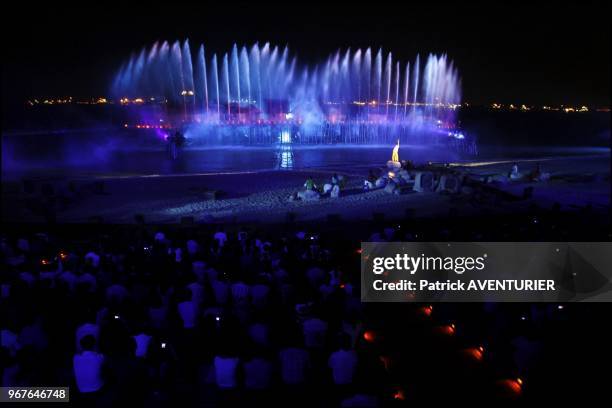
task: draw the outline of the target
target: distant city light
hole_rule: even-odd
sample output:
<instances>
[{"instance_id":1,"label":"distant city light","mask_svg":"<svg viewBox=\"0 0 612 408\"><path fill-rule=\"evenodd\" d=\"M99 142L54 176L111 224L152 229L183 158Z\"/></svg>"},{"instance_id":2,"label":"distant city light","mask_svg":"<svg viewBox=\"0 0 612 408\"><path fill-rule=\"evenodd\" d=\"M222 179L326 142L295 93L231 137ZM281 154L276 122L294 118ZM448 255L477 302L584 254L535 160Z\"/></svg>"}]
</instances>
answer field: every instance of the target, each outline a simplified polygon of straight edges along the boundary
<instances>
[{"instance_id":1,"label":"distant city light","mask_svg":"<svg viewBox=\"0 0 612 408\"><path fill-rule=\"evenodd\" d=\"M151 103L168 104L168 99L149 96L140 96L132 98L125 96L115 100L104 96L78 99L68 96L62 97L32 98L25 101L27 105L33 107L39 105L62 105L67 104L90 105L103 104L142 105ZM610 112L610 107L591 107L584 105L551 105L531 106L523 103L519 104L503 104L496 101L487 106L493 110L500 111L507 110L514 111L518 110L522 112L538 111L571 113ZM345 102L325 102L329 105L346 105L368 106L390 105L398 107L421 107L432 106L437 108L454 110L463 106L469 107L469 103L458 104L446 103L402 102L398 103L388 100L374 100L368 101L357 100ZM291 112L283 114L284 120L295 120L300 124L302 119ZM181 90L180 96L195 96L195 92L191 90ZM257 101L252 101L247 98L243 98L231 102L253 104ZM329 118L335 122L343 121L344 115L333 115ZM361 123L379 123L384 119L372 118ZM448 133L448 135L462 140L461 134ZM444 125L444 121L435 118L436 125Z\"/></svg>"}]
</instances>

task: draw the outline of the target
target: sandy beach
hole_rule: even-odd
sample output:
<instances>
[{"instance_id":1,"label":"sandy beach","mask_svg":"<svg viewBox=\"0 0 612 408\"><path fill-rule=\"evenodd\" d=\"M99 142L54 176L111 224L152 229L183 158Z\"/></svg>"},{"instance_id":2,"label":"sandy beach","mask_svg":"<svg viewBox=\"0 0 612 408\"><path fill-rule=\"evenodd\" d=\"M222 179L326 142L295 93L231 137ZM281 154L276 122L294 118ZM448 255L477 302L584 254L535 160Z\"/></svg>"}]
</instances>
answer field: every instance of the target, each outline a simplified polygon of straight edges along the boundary
<instances>
[{"instance_id":1,"label":"sandy beach","mask_svg":"<svg viewBox=\"0 0 612 408\"><path fill-rule=\"evenodd\" d=\"M487 203L475 203L464 194L451 195L436 193L421 193L411 192L401 195L388 194L381 190L364 192L361 187L368 168L356 166L332 169L310 169L275 171L243 171L164 175L140 174L120 175L114 174L76 175L71 179L82 191L96 181L103 189L97 193L83 193L57 212L57 219L63 222L86 222L93 217L98 217L106 222L131 223L138 213L148 222L159 223L179 222L182 217L193 217L195 222L255 221L266 222L282 222L290 217L298 221L326 220L330 215L346 220L372 219L374 213L384 214L387 219L400 218L409 213L416 217L446 216L450 211L464 215L477 214L482 211L519 211L534 204L543 207L551 207L555 202L568 209L589 205L604 211L610 204L609 178L610 174L610 155L562 157L523 160L518 162L520 170L528 172L539 162L551 176L550 181L540 183L516 182L494 185L498 189L518 197L526 187L534 187L533 199ZM290 195L299 190L308 176L312 176L318 185L328 182L335 172L346 177L346 184L339 198L322 197L319 201L289 201ZM474 177L506 173L513 162L509 160L461 163L461 169ZM13 207L13 219L36 221L42 219L19 204L18 196L9 196L3 200L3 207ZM47 180L61 190L68 180L64 177ZM211 199L209 191L217 191L216 199ZM40 183L45 182L44 178L39 178Z\"/></svg>"}]
</instances>

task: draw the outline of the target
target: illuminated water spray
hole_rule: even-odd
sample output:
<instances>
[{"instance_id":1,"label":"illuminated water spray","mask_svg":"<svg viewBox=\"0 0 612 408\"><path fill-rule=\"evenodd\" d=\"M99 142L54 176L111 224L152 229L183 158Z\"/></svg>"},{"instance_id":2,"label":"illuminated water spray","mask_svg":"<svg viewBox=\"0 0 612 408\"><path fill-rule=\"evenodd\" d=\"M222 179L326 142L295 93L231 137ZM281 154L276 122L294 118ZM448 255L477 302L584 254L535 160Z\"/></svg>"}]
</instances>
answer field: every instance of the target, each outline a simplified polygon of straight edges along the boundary
<instances>
[{"instance_id":1,"label":"illuminated water spray","mask_svg":"<svg viewBox=\"0 0 612 408\"><path fill-rule=\"evenodd\" d=\"M382 49L339 50L317 65L299 64L298 59L288 48L256 43L249 48L234 44L229 52L208 54L203 43L193 50L188 42L156 43L129 58L116 74L112 86L112 95L126 105L138 98L165 101L167 121L178 125L203 126L203 134L217 132L214 126L283 125L293 141L328 143L339 140L349 143L363 143L382 142L435 132L442 127L441 134L455 127L456 109L461 102L461 89L458 71L446 55L429 54L422 65L419 54L414 61L401 61ZM269 139L278 139L278 132Z\"/></svg>"}]
</instances>

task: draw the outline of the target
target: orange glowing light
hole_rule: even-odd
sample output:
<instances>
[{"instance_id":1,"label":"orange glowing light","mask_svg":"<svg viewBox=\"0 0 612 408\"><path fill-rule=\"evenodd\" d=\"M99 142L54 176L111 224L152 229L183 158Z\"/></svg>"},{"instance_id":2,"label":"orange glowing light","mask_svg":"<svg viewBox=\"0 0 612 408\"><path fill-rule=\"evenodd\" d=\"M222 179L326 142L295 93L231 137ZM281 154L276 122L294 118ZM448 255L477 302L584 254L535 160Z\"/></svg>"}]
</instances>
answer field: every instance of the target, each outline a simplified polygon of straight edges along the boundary
<instances>
[{"instance_id":1,"label":"orange glowing light","mask_svg":"<svg viewBox=\"0 0 612 408\"><path fill-rule=\"evenodd\" d=\"M370 343L373 343L375 340L376 336L374 332L372 331L365 331L363 335L364 340L365 340Z\"/></svg>"},{"instance_id":2,"label":"orange glowing light","mask_svg":"<svg viewBox=\"0 0 612 408\"><path fill-rule=\"evenodd\" d=\"M433 308L430 304L429 306L425 306L421 308L420 307L420 312L424 314L424 315L428 317L431 316L433 309Z\"/></svg>"},{"instance_id":3,"label":"orange glowing light","mask_svg":"<svg viewBox=\"0 0 612 408\"><path fill-rule=\"evenodd\" d=\"M401 389L399 389L393 394L393 398L396 400L405 400L405 394L403 390Z\"/></svg>"},{"instance_id":4,"label":"orange glowing light","mask_svg":"<svg viewBox=\"0 0 612 408\"><path fill-rule=\"evenodd\" d=\"M518 378L516 379L510 379L502 380L498 383L504 388L504 390L508 392L513 396L517 396L521 395L522 391L522 386L523 382L522 379Z\"/></svg>"},{"instance_id":5,"label":"orange glowing light","mask_svg":"<svg viewBox=\"0 0 612 408\"><path fill-rule=\"evenodd\" d=\"M484 349L481 345L480 347L474 348L469 348L464 350L464 353L471 358L477 361L482 361L483 359L484 353Z\"/></svg>"},{"instance_id":6,"label":"orange glowing light","mask_svg":"<svg viewBox=\"0 0 612 408\"><path fill-rule=\"evenodd\" d=\"M456 330L456 328L454 324L448 324L450 325L446 325L437 327L437 331L442 334L447 335L454 335Z\"/></svg>"}]
</instances>

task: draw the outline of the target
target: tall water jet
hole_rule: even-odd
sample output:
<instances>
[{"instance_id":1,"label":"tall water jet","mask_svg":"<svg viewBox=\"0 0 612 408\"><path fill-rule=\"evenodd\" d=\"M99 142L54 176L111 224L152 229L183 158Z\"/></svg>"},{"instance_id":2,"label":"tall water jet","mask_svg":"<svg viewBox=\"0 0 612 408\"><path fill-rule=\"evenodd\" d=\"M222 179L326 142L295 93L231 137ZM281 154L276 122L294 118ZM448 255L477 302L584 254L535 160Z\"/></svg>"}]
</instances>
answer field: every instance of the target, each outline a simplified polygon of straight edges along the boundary
<instances>
[{"instance_id":1,"label":"tall water jet","mask_svg":"<svg viewBox=\"0 0 612 408\"><path fill-rule=\"evenodd\" d=\"M221 103L220 90L218 70L217 54L213 54L211 62L211 77L212 89L215 93L216 104L217 110L217 120L220 120L220 113Z\"/></svg>"},{"instance_id":2,"label":"tall water jet","mask_svg":"<svg viewBox=\"0 0 612 408\"><path fill-rule=\"evenodd\" d=\"M199 48L197 57L196 70L194 74L194 85L196 100L201 102L201 112L207 116L209 112L209 98L207 74L207 70L204 45L202 43Z\"/></svg>"},{"instance_id":3,"label":"tall water jet","mask_svg":"<svg viewBox=\"0 0 612 408\"><path fill-rule=\"evenodd\" d=\"M413 99L413 111L416 107L417 99L419 84L420 59L420 58L421 57L417 54L414 66L415 70L414 78L413 93L414 94Z\"/></svg>"},{"instance_id":4,"label":"tall water jet","mask_svg":"<svg viewBox=\"0 0 612 408\"><path fill-rule=\"evenodd\" d=\"M395 75L395 112L394 121L397 121L398 113L399 100L400 74L400 62L398 61L396 62Z\"/></svg>"},{"instance_id":5,"label":"tall water jet","mask_svg":"<svg viewBox=\"0 0 612 408\"><path fill-rule=\"evenodd\" d=\"M186 100L189 107L193 108L195 103L195 99L193 69L191 53L188 40L185 40L182 47L181 56L181 64L183 71L183 75L184 91Z\"/></svg>"},{"instance_id":6,"label":"tall water jet","mask_svg":"<svg viewBox=\"0 0 612 408\"><path fill-rule=\"evenodd\" d=\"M367 93L367 98L366 103L368 116L369 114L370 106L370 102L372 98L371 87L371 49L367 48L365 55L363 64L364 68L363 70L364 72L363 76L365 80L365 89Z\"/></svg>"},{"instance_id":7,"label":"tall water jet","mask_svg":"<svg viewBox=\"0 0 612 408\"><path fill-rule=\"evenodd\" d=\"M263 105L262 95L261 88L261 62L260 51L258 43L253 45L251 52L250 59L252 66L251 72L252 74L252 79L251 83L256 86L256 90L255 94L257 99L257 105L261 108Z\"/></svg>"},{"instance_id":8,"label":"tall water jet","mask_svg":"<svg viewBox=\"0 0 612 408\"><path fill-rule=\"evenodd\" d=\"M241 101L240 84L240 69L239 65L237 45L235 43L232 48L231 54L230 69L231 80L229 80L231 93L229 94L235 97L237 104L237 111L240 116L240 105ZM228 103L233 102L230 95L230 99Z\"/></svg>"},{"instance_id":9,"label":"tall water jet","mask_svg":"<svg viewBox=\"0 0 612 408\"><path fill-rule=\"evenodd\" d=\"M228 56L226 52L223 57L222 68L221 82L223 91L225 92L224 99L227 106L228 121L231 117L231 103L230 84Z\"/></svg>"},{"instance_id":10,"label":"tall water jet","mask_svg":"<svg viewBox=\"0 0 612 408\"><path fill-rule=\"evenodd\" d=\"M376 56L375 61L375 87L376 91L375 91L377 107L377 113L380 108L381 97L382 77L382 48L380 48Z\"/></svg>"},{"instance_id":11,"label":"tall water jet","mask_svg":"<svg viewBox=\"0 0 612 408\"><path fill-rule=\"evenodd\" d=\"M250 65L247 51L246 47L242 47L240 55L240 72L241 86L243 89L243 95L246 95L246 101L249 105L251 102L251 93L250 70Z\"/></svg>"},{"instance_id":12,"label":"tall water jet","mask_svg":"<svg viewBox=\"0 0 612 408\"><path fill-rule=\"evenodd\" d=\"M410 64L406 63L405 73L404 78L404 90L403 94L404 98L403 100L404 108L404 116L405 118L407 112L408 98L409 89L410 75Z\"/></svg>"},{"instance_id":13,"label":"tall water jet","mask_svg":"<svg viewBox=\"0 0 612 408\"><path fill-rule=\"evenodd\" d=\"M352 82L356 87L356 97L353 98L353 101L361 102L362 98L362 88L361 65L361 58L362 53L360 48L353 54L353 65Z\"/></svg>"},{"instance_id":14,"label":"tall water jet","mask_svg":"<svg viewBox=\"0 0 612 408\"><path fill-rule=\"evenodd\" d=\"M388 118L389 110L389 105L391 98L390 91L391 93L391 88L392 66L392 54L389 52L387 56L385 67L385 76L384 74L385 81L384 81L386 93L385 102L384 100L385 105L385 114Z\"/></svg>"}]
</instances>

